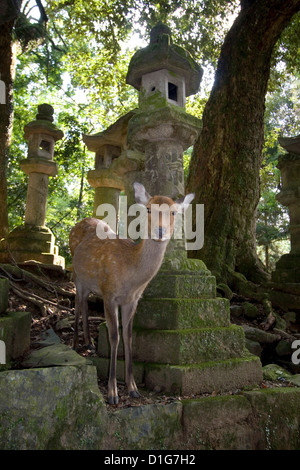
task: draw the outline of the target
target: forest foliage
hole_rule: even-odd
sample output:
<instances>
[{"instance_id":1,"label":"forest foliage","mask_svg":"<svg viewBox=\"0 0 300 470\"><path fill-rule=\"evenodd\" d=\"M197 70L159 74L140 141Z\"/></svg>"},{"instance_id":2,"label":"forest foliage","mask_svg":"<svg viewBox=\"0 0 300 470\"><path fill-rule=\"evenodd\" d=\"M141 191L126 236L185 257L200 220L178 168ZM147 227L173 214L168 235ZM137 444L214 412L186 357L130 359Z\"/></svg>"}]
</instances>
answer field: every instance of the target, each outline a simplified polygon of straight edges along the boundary
<instances>
[{"instance_id":1,"label":"forest foliage","mask_svg":"<svg viewBox=\"0 0 300 470\"><path fill-rule=\"evenodd\" d=\"M225 35L240 9L240 1L190 0L177 0L173 2L141 0L134 1L102 0L42 0L47 17L46 30L41 30L38 3L31 0L22 2L21 12L15 25L14 37L17 48L17 62L14 89L14 119L13 138L9 156L8 177L8 204L10 229L23 223L26 198L26 177L18 164L26 155L27 148L23 133L24 125L33 120L39 103L49 103L55 108L55 124L64 131L64 137L56 144L55 159L59 166L59 176L50 179L46 225L54 232L62 255L70 260L68 248L68 233L77 220L92 214L94 193L87 181L86 174L94 165L93 154L88 152L82 141L82 134L99 132L111 124L120 116L137 106L137 91L126 84L125 79L129 62L134 51L147 45L149 30L161 20L172 28L174 42L188 49L205 70L204 76L199 93L188 99L186 110L200 118L209 95L218 58ZM278 143L278 135L293 136L300 134L299 98L300 68L299 40L300 34L300 17L298 13L280 38L273 56L273 62L266 101L265 124L265 143L261 173L261 198L258 209L257 242L260 254L268 269L272 269L282 250L288 250L287 245L278 245L278 241L288 240L288 215L286 209L277 202L275 197L280 183L280 173L276 166L280 154L283 150ZM190 152L187 151L184 160L187 172Z\"/></svg>"}]
</instances>

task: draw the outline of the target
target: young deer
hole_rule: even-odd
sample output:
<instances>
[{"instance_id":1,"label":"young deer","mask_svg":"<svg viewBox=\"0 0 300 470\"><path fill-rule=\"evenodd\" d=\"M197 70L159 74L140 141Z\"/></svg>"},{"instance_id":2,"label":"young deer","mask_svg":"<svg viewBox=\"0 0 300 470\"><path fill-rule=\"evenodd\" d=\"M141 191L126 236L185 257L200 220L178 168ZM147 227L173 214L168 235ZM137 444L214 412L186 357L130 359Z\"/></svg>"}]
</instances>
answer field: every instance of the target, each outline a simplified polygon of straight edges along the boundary
<instances>
[{"instance_id":1,"label":"young deer","mask_svg":"<svg viewBox=\"0 0 300 470\"><path fill-rule=\"evenodd\" d=\"M108 387L108 400L110 404L118 404L118 398L116 376L116 364L119 339L118 306L121 306L121 313L125 354L125 374L128 391L131 397L140 397L134 378L132 370L132 324L138 301L150 280L155 276L161 265L167 245L172 235L174 227L174 218L177 211L182 211L194 198L193 194L188 195L181 201L174 202L171 198L163 196L150 196L142 184L134 183L135 197L137 203L146 206L148 221L148 235L137 244L130 239L119 239L104 221L93 218L88 218L81 221L71 230L69 239L70 247L73 258L73 271L76 288L74 347L78 347L78 331L80 312L82 316L85 345L91 343L88 324L88 305L87 300L89 293L93 292L103 298L111 351ZM99 228L108 233L108 238L102 239L96 236ZM158 225L153 224L153 214ZM115 238L109 238L111 234Z\"/></svg>"}]
</instances>

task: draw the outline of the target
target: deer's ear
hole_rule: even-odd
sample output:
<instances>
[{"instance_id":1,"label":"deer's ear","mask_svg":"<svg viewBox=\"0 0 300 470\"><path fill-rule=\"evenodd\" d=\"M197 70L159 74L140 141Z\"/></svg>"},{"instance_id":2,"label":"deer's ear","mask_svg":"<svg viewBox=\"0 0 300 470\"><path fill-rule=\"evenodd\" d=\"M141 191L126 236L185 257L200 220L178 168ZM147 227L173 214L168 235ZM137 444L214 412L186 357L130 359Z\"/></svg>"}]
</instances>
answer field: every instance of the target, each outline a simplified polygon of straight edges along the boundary
<instances>
[{"instance_id":1,"label":"deer's ear","mask_svg":"<svg viewBox=\"0 0 300 470\"><path fill-rule=\"evenodd\" d=\"M151 199L151 197L147 192L144 186L141 184L137 182L134 182L133 186L134 186L135 195L135 199L138 204L140 204L147 205L149 200Z\"/></svg>"},{"instance_id":2,"label":"deer's ear","mask_svg":"<svg viewBox=\"0 0 300 470\"><path fill-rule=\"evenodd\" d=\"M185 196L185 197L175 201L179 212L184 212L195 197L195 195L196 194L192 193Z\"/></svg>"}]
</instances>

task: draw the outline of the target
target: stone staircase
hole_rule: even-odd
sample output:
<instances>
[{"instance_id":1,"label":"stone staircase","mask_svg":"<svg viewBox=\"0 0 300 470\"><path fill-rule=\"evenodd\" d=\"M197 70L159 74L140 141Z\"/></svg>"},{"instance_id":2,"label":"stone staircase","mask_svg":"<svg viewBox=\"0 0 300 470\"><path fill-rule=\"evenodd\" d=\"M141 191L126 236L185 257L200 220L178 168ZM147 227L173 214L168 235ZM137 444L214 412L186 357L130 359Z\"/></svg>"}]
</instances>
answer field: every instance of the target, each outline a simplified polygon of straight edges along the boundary
<instances>
[{"instance_id":1,"label":"stone staircase","mask_svg":"<svg viewBox=\"0 0 300 470\"><path fill-rule=\"evenodd\" d=\"M229 300L216 297L216 281L209 271L202 266L202 270L181 271L166 271L162 269L149 285L140 301L134 322L133 337L133 352L136 381L144 384L150 389L183 394L193 394L219 392L224 392L260 383L262 379L262 367L258 357L250 354L245 345L244 329L230 323ZM98 352L102 357L96 360L99 377L107 378L109 363L109 346L106 325L102 324L99 330ZM123 344L121 338L119 348L119 358L118 371L120 380L124 378Z\"/></svg>"}]
</instances>

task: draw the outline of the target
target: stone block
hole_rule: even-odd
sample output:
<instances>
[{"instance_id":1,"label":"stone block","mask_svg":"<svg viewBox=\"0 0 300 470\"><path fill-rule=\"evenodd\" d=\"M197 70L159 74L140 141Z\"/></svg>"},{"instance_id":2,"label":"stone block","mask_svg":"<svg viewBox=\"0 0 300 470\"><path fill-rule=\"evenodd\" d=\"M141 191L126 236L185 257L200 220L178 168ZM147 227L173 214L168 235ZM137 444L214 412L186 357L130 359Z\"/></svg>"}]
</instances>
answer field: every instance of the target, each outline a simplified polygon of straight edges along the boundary
<instances>
[{"instance_id":1,"label":"stone block","mask_svg":"<svg viewBox=\"0 0 300 470\"><path fill-rule=\"evenodd\" d=\"M29 251L35 253L52 253L54 248L55 237L50 230L45 227L38 230L33 230L26 227L18 227L12 231L9 235L7 239L11 251Z\"/></svg>"},{"instance_id":2,"label":"stone block","mask_svg":"<svg viewBox=\"0 0 300 470\"><path fill-rule=\"evenodd\" d=\"M182 403L178 401L167 404L159 404L154 403L146 406L135 406L121 409L110 413L109 432L107 440L104 444L103 449L134 450L147 450L160 449L177 449L174 445L174 440L177 435L181 435L182 431L181 427L182 407ZM159 455L157 455L157 462L158 464ZM159 457L165 457L164 453ZM126 463L121 467L127 467ZM114 454L109 453L112 458ZM168 464L171 458L169 455ZM119 455L124 454L121 451Z\"/></svg>"},{"instance_id":3,"label":"stone block","mask_svg":"<svg viewBox=\"0 0 300 470\"><path fill-rule=\"evenodd\" d=\"M69 366L5 371L0 373L0 450L84 450L101 448L102 440L107 434L107 417L105 404L98 387L95 366Z\"/></svg>"},{"instance_id":4,"label":"stone block","mask_svg":"<svg viewBox=\"0 0 300 470\"><path fill-rule=\"evenodd\" d=\"M81 356L71 349L67 345L61 344L53 344L33 351L22 363L22 367L27 367L34 368L39 367L62 366L76 366L85 365L89 363L91 364L91 361Z\"/></svg>"},{"instance_id":5,"label":"stone block","mask_svg":"<svg viewBox=\"0 0 300 470\"><path fill-rule=\"evenodd\" d=\"M248 353L245 357L212 362L204 362L200 364L192 364L176 365L142 362L134 361L133 365L134 369L134 375L137 385L145 384L148 389L167 393L185 395L194 395L213 392L222 393L233 390L233 384L235 389L251 386L255 386L263 380L261 364L258 357ZM93 361L97 368L98 376L104 379L108 379L109 363L109 358L93 358ZM117 362L117 380L124 381L125 360L119 359Z\"/></svg>"},{"instance_id":6,"label":"stone block","mask_svg":"<svg viewBox=\"0 0 300 470\"><path fill-rule=\"evenodd\" d=\"M230 450L247 450L260 449L260 443L264 437L264 431L262 427L260 428L253 418L253 411L249 402L243 395L230 396L206 397L195 400L183 400L183 427L185 431L185 439L182 448L188 449L211 450L223 449Z\"/></svg>"},{"instance_id":7,"label":"stone block","mask_svg":"<svg viewBox=\"0 0 300 470\"><path fill-rule=\"evenodd\" d=\"M26 312L9 312L4 316L0 317L0 340L4 341L6 348L7 363L11 360L16 359L21 356L29 349L30 343L31 314L32 313Z\"/></svg>"},{"instance_id":8,"label":"stone block","mask_svg":"<svg viewBox=\"0 0 300 470\"><path fill-rule=\"evenodd\" d=\"M159 273L149 284L144 292L143 297L146 298L150 297L151 298L215 298L216 294L216 280L214 276L208 275L199 275L195 274L191 275L185 274L171 274Z\"/></svg>"},{"instance_id":9,"label":"stone block","mask_svg":"<svg viewBox=\"0 0 300 470\"><path fill-rule=\"evenodd\" d=\"M218 360L211 362L205 362L197 364L192 364L176 365L152 363L145 365L145 383L147 388L152 389L159 387L161 391L184 395L192 395L206 393L233 391L233 385L235 390L247 386L258 385L262 380L262 370L259 358L248 353L245 357L232 359Z\"/></svg>"},{"instance_id":10,"label":"stone block","mask_svg":"<svg viewBox=\"0 0 300 470\"><path fill-rule=\"evenodd\" d=\"M9 287L9 283L8 279L0 279L0 315L6 312L6 311L8 307L8 301Z\"/></svg>"},{"instance_id":11,"label":"stone block","mask_svg":"<svg viewBox=\"0 0 300 470\"><path fill-rule=\"evenodd\" d=\"M222 360L239 357L245 354L245 339L243 329L235 324L228 327L202 328L180 330L155 330L133 329L133 356L134 360L140 361L175 364L196 363L209 361ZM107 332L104 324L99 327L98 351L101 356L109 357L110 349ZM124 352L122 334L120 338L118 357L124 357Z\"/></svg>"},{"instance_id":12,"label":"stone block","mask_svg":"<svg viewBox=\"0 0 300 470\"><path fill-rule=\"evenodd\" d=\"M19 263L24 263L28 261L34 261L47 265L52 265L61 266L64 270L65 264L65 259L61 256L49 253L40 253L28 251L12 251L11 253L16 261Z\"/></svg>"},{"instance_id":13,"label":"stone block","mask_svg":"<svg viewBox=\"0 0 300 470\"><path fill-rule=\"evenodd\" d=\"M55 244L55 237L49 228L45 227L35 227L21 226L13 230L8 236L4 243L0 243L0 263L6 263L11 262L11 257L18 263L26 262L31 260L50 265L58 265L64 268L65 266L65 262L64 258L58 255L58 249Z\"/></svg>"},{"instance_id":14,"label":"stone block","mask_svg":"<svg viewBox=\"0 0 300 470\"><path fill-rule=\"evenodd\" d=\"M300 448L299 440L300 436L299 428L300 405L299 396L299 392L297 388L284 387L282 388L272 388L261 391L253 391L245 392L244 395L249 401L255 413L255 420L258 425L264 432L263 437L260 441L260 448L267 450L295 450Z\"/></svg>"},{"instance_id":15,"label":"stone block","mask_svg":"<svg viewBox=\"0 0 300 470\"><path fill-rule=\"evenodd\" d=\"M220 326L226 327L230 325L229 312L229 303L227 299L179 299L175 298L171 299L156 299L141 299L138 305L137 311L134 320L134 327L138 328L153 329L164 329L168 330L194 328Z\"/></svg>"}]
</instances>

